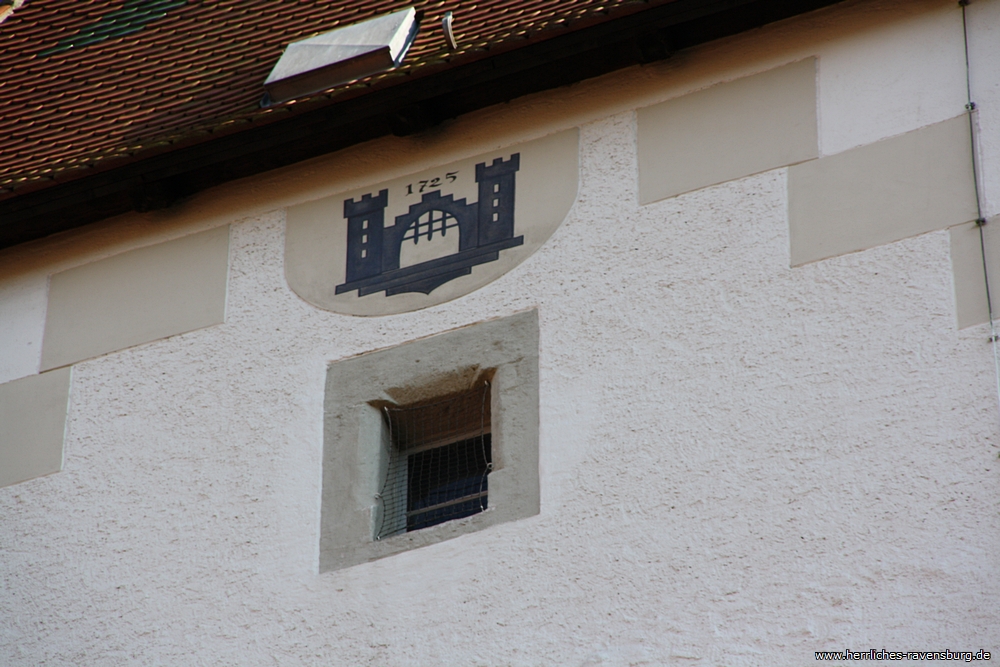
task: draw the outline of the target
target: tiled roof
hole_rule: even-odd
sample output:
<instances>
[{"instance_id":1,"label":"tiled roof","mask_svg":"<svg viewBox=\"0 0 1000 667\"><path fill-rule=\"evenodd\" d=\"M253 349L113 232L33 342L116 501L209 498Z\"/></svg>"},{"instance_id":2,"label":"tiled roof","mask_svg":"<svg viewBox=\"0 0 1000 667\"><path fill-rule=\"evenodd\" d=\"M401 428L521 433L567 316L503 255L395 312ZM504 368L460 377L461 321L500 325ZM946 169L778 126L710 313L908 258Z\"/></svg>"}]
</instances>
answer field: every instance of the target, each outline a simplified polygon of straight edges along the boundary
<instances>
[{"instance_id":1,"label":"tiled roof","mask_svg":"<svg viewBox=\"0 0 1000 667\"><path fill-rule=\"evenodd\" d=\"M674 0L365 0L205 0L29 0L0 24L0 68L3 91L0 103L0 201L141 158L352 97L600 23ZM421 30L402 67L309 98L261 109L262 83L288 42L412 5L425 12ZM449 51L440 24L445 11L453 11L458 50Z\"/></svg>"}]
</instances>

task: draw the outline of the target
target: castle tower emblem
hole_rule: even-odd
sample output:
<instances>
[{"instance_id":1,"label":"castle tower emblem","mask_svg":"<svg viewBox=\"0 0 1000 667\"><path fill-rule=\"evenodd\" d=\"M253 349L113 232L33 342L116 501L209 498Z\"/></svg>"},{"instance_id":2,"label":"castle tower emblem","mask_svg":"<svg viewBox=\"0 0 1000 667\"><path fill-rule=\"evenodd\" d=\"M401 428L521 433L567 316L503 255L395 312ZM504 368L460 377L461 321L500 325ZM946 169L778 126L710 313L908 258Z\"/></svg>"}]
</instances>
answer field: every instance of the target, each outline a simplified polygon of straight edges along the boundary
<instances>
[{"instance_id":1,"label":"castle tower emblem","mask_svg":"<svg viewBox=\"0 0 1000 667\"><path fill-rule=\"evenodd\" d=\"M502 250L523 245L523 236L514 236L515 177L519 167L519 153L514 153L507 161L497 157L489 167L484 162L476 165L475 176L478 187L478 201L471 204L436 190L423 194L421 201L410 206L408 212L396 217L393 226L385 226L385 209L388 204L388 190L381 190L378 195L366 194L359 200L344 200L344 216L347 221L346 281L335 288L336 294L357 290L360 297L382 291L388 296L409 292L429 294L438 287L458 277L470 274L474 266L497 260ZM401 253L405 243L417 244L423 239L430 241L437 235L444 237L450 233L459 235L458 252L401 268Z\"/></svg>"}]
</instances>

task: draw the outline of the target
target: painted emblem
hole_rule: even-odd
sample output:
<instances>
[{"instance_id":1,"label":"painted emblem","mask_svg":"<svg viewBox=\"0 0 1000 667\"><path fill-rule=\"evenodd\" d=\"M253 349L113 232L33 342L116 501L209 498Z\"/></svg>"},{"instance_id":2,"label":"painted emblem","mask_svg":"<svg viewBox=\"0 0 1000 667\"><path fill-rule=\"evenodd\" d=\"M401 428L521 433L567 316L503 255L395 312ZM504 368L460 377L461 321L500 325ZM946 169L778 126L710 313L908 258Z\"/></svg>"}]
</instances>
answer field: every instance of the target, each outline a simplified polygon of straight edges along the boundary
<instances>
[{"instance_id":1,"label":"painted emblem","mask_svg":"<svg viewBox=\"0 0 1000 667\"><path fill-rule=\"evenodd\" d=\"M470 294L507 274L540 249L566 217L576 197L578 181L578 130L569 129L528 141L459 158L431 160L431 146L404 159L419 160L422 167L406 173L392 160L392 150L376 160L359 162L354 155L335 157L312 173L318 197L289 206L285 212L285 274L290 288L308 303L337 313L364 316L382 316L419 310ZM379 170L391 169L394 176L378 178ZM358 173L359 169L371 170L367 176Z\"/></svg>"},{"instance_id":2,"label":"painted emblem","mask_svg":"<svg viewBox=\"0 0 1000 667\"><path fill-rule=\"evenodd\" d=\"M428 294L445 283L471 273L474 266L498 260L501 251L524 244L524 236L514 236L515 182L521 155L515 152L506 160L497 157L490 166L483 162L475 165L475 179L478 186L478 201L473 203L433 190L422 195L421 201L411 205L406 213L396 217L393 225L385 226L385 212L389 191L383 188L376 197L369 193L358 199L346 199L343 203L344 217L347 221L346 282L336 286L335 294L357 291L359 297L382 291L388 296L409 292ZM458 235L458 251L401 268L401 255L406 244L432 243L437 236L444 240L449 233Z\"/></svg>"}]
</instances>

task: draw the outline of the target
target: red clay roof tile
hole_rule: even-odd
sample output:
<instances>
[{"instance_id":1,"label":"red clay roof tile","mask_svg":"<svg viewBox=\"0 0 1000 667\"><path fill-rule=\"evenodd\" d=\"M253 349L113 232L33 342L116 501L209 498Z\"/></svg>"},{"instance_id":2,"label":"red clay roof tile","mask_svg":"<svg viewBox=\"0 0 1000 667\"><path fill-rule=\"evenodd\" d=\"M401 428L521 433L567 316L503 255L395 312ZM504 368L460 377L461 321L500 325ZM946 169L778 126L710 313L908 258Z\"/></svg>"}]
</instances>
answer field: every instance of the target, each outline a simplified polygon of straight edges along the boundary
<instances>
[{"instance_id":1,"label":"red clay roof tile","mask_svg":"<svg viewBox=\"0 0 1000 667\"><path fill-rule=\"evenodd\" d=\"M421 31L400 69L337 87L312 98L307 106L393 84L403 74L419 74L479 59L525 44L525 38L544 38L673 0L493 0L469 1L341 0L284 2L235 0L171 1L141 0L30 0L0 25L0 71L4 72L5 93L0 100L0 188L17 192L31 183L116 160L176 142L192 141L216 130L229 130L234 124L261 123L285 115L259 107L263 81L288 42L412 5L426 12ZM440 27L441 16L452 10L459 49L449 52ZM41 55L88 31L112 35L100 41ZM112 14L120 22L109 28L99 22Z\"/></svg>"}]
</instances>

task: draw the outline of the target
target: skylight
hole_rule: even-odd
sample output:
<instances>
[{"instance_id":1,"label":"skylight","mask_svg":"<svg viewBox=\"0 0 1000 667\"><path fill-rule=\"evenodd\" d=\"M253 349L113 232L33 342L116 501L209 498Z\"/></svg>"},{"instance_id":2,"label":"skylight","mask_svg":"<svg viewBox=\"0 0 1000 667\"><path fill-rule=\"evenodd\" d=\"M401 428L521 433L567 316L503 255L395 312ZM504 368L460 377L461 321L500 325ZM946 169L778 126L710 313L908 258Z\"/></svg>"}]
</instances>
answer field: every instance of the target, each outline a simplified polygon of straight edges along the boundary
<instances>
[{"instance_id":1,"label":"skylight","mask_svg":"<svg viewBox=\"0 0 1000 667\"><path fill-rule=\"evenodd\" d=\"M275 104L325 90L337 85L396 67L404 58L417 33L420 17L415 9L411 8L381 16L362 22L338 28L316 36L290 43L264 83L267 94L264 104Z\"/></svg>"},{"instance_id":2,"label":"skylight","mask_svg":"<svg viewBox=\"0 0 1000 667\"><path fill-rule=\"evenodd\" d=\"M16 10L22 6L25 0L0 0L0 23L7 19Z\"/></svg>"}]
</instances>

